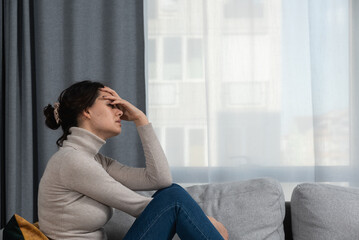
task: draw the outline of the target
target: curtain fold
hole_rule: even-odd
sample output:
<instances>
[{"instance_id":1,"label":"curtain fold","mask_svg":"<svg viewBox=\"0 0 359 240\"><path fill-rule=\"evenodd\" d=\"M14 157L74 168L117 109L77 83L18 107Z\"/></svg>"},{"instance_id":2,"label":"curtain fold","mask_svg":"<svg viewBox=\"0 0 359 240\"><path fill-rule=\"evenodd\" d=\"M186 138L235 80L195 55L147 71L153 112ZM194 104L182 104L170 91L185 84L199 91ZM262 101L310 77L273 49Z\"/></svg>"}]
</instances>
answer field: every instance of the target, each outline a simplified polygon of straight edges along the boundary
<instances>
[{"instance_id":1,"label":"curtain fold","mask_svg":"<svg viewBox=\"0 0 359 240\"><path fill-rule=\"evenodd\" d=\"M33 215L37 213L36 200L37 191L34 185L34 180L37 176L37 157L36 134L37 126L33 114L38 109L34 100L36 95L35 86L34 37L34 26L33 1L2 1L3 11L3 18L2 33L3 37L2 54L2 112L1 116L2 120L2 151L1 160L2 164L1 193L2 216L1 223L10 215L16 212L20 212L25 217L31 219Z\"/></svg>"},{"instance_id":2,"label":"curtain fold","mask_svg":"<svg viewBox=\"0 0 359 240\"><path fill-rule=\"evenodd\" d=\"M30 221L37 219L37 191L39 182L48 160L57 149L56 141L61 134L61 129L54 131L45 127L42 109L49 103L54 103L62 90L75 82L85 80L100 81L116 90L121 97L131 102L145 112L145 91L143 49L143 2L139 0L116 1L112 0L105 1L85 0L64 1L60 0L51 1L41 0L2 0L2 45L1 49L2 57L1 69L2 73L0 107L1 190L1 228L13 214L17 213ZM140 141L134 123L124 123L122 135L107 142L101 152L130 166L144 166L144 159Z\"/></svg>"},{"instance_id":3,"label":"curtain fold","mask_svg":"<svg viewBox=\"0 0 359 240\"><path fill-rule=\"evenodd\" d=\"M1 16L0 18L1 24L0 38L1 44L0 52L1 54L1 63L0 68L1 72L1 76L2 82L1 80L0 97L0 209L1 213L0 218L0 227L2 227L5 220L5 144L5 137L4 133L5 127L5 120L4 116L5 104L5 81L3 80L5 77L5 66L4 56L5 58L4 49L4 1L2 1L0 6L1 10L0 12Z\"/></svg>"}]
</instances>

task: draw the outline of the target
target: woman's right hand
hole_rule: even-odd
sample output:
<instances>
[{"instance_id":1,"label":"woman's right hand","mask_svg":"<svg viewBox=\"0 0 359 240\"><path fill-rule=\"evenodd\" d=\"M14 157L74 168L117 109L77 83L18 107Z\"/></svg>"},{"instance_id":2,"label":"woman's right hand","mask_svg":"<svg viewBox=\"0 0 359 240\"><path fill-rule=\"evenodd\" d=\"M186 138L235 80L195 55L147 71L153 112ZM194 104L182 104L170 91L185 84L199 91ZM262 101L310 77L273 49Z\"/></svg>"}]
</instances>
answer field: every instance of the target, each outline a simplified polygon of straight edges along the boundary
<instances>
[{"instance_id":1,"label":"woman's right hand","mask_svg":"<svg viewBox=\"0 0 359 240\"><path fill-rule=\"evenodd\" d=\"M225 240L228 240L229 237L227 229L225 228L223 224L219 222L215 219L213 217L207 216L208 218L217 230Z\"/></svg>"},{"instance_id":2,"label":"woman's right hand","mask_svg":"<svg viewBox=\"0 0 359 240\"><path fill-rule=\"evenodd\" d=\"M148 124L148 120L145 114L139 109L133 105L129 102L123 99L112 89L108 87L105 87L100 89L100 91L104 92L109 94L104 96L104 99L110 100L112 104L118 107L122 110L123 114L121 117L122 120L129 121L134 121L137 127L138 126L144 125Z\"/></svg>"}]
</instances>

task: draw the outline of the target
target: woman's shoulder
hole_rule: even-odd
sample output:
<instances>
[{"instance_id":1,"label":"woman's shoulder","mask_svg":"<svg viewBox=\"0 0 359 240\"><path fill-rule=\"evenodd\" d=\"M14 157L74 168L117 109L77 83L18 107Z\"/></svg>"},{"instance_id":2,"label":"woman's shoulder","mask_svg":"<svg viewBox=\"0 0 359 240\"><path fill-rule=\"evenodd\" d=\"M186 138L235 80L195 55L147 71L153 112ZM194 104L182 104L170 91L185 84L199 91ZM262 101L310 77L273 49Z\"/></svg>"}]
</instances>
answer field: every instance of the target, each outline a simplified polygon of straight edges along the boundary
<instances>
[{"instance_id":1,"label":"woman's shoulder","mask_svg":"<svg viewBox=\"0 0 359 240\"><path fill-rule=\"evenodd\" d=\"M53 155L59 158L67 159L71 159L75 157L78 157L82 155L81 152L76 149L72 147L60 147L58 151Z\"/></svg>"},{"instance_id":2,"label":"woman's shoulder","mask_svg":"<svg viewBox=\"0 0 359 240\"><path fill-rule=\"evenodd\" d=\"M58 163L62 165L61 166L66 168L66 166L70 167L74 167L88 163L91 158L91 156L90 156L84 152L78 150L70 147L65 147L67 148L60 148L53 156L50 160Z\"/></svg>"},{"instance_id":3,"label":"woman's shoulder","mask_svg":"<svg viewBox=\"0 0 359 240\"><path fill-rule=\"evenodd\" d=\"M81 157L78 152L74 149L64 149L60 147L58 151L54 153L48 162L42 178L45 179L58 179L63 173L64 172L73 171L70 169L76 169L81 161Z\"/></svg>"},{"instance_id":4,"label":"woman's shoulder","mask_svg":"<svg viewBox=\"0 0 359 240\"><path fill-rule=\"evenodd\" d=\"M76 175L81 174L79 173L85 174L90 173L94 171L98 171L98 170L103 167L93 158L95 157L88 154L85 152L79 151L75 149L68 149L60 151L59 150L59 155L62 158L58 160L61 161L59 168L59 173L62 179L71 179Z\"/></svg>"}]
</instances>

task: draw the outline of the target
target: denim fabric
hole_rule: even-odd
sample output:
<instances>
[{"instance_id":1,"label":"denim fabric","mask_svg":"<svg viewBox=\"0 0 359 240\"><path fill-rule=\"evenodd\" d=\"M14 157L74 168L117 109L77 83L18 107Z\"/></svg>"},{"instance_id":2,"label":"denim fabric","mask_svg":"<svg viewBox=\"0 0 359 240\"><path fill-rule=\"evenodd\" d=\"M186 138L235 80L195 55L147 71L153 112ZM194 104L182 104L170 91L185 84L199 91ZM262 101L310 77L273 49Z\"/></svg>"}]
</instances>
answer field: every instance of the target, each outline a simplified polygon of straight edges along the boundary
<instances>
[{"instance_id":1,"label":"denim fabric","mask_svg":"<svg viewBox=\"0 0 359 240\"><path fill-rule=\"evenodd\" d=\"M199 206L187 192L183 188L176 184L172 184L171 186L157 191L153 196L153 200L148 205L142 213L136 220L125 236L124 240L138 240L142 239L151 240L163 240L172 239L176 232L180 238L186 240L210 240L223 240L223 238L212 224Z\"/></svg>"}]
</instances>

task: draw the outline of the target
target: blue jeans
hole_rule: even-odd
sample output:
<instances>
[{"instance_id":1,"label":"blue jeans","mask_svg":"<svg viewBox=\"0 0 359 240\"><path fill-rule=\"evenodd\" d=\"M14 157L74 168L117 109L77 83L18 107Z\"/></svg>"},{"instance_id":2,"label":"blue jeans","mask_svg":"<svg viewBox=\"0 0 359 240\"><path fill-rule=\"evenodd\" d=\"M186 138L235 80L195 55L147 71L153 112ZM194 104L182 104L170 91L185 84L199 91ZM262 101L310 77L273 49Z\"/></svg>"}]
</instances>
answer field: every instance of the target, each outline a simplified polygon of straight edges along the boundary
<instances>
[{"instance_id":1,"label":"blue jeans","mask_svg":"<svg viewBox=\"0 0 359 240\"><path fill-rule=\"evenodd\" d=\"M172 184L171 186L160 190L153 195L153 199L144 210L140 216L136 220L125 236L123 240L167 240L172 239L175 233L183 240L210 240L223 240L223 238L212 224L199 206L194 200L183 188L176 184Z\"/></svg>"}]
</instances>

